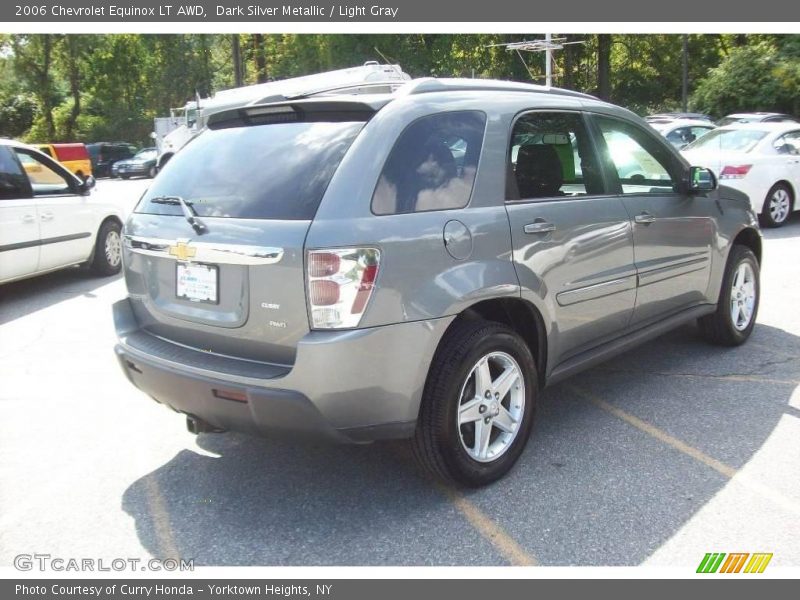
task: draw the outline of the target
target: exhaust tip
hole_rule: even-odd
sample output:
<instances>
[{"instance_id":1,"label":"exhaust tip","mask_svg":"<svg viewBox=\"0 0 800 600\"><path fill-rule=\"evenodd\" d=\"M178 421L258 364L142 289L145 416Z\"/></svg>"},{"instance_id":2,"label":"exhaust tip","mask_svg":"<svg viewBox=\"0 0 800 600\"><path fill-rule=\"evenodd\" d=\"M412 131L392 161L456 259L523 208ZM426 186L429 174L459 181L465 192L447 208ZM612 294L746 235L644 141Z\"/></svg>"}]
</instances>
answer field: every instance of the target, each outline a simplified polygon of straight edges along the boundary
<instances>
[{"instance_id":1,"label":"exhaust tip","mask_svg":"<svg viewBox=\"0 0 800 600\"><path fill-rule=\"evenodd\" d=\"M187 415L186 423L187 425L187 430L191 433L196 435L202 433L223 433L225 430L212 425L205 421L193 415Z\"/></svg>"}]
</instances>

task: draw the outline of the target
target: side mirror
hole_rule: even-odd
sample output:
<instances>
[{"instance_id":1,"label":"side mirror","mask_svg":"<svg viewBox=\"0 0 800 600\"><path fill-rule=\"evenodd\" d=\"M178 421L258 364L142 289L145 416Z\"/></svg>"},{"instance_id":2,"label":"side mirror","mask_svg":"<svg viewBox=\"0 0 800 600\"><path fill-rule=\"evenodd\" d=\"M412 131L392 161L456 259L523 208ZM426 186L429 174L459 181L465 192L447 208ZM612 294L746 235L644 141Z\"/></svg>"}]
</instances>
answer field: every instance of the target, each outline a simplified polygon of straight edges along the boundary
<instances>
[{"instance_id":1,"label":"side mirror","mask_svg":"<svg viewBox=\"0 0 800 600\"><path fill-rule=\"evenodd\" d=\"M79 190L81 194L87 194L95 187L96 183L95 178L91 175L87 176L79 186Z\"/></svg>"},{"instance_id":2,"label":"side mirror","mask_svg":"<svg viewBox=\"0 0 800 600\"><path fill-rule=\"evenodd\" d=\"M157 136L156 132L151 132L149 136L150 138L154 140L157 139L158 136Z\"/></svg>"},{"instance_id":3,"label":"side mirror","mask_svg":"<svg viewBox=\"0 0 800 600\"><path fill-rule=\"evenodd\" d=\"M713 172L708 168L692 166L690 170L689 184L688 188L690 193L695 192L708 192L717 189L718 184L717 179Z\"/></svg>"}]
</instances>

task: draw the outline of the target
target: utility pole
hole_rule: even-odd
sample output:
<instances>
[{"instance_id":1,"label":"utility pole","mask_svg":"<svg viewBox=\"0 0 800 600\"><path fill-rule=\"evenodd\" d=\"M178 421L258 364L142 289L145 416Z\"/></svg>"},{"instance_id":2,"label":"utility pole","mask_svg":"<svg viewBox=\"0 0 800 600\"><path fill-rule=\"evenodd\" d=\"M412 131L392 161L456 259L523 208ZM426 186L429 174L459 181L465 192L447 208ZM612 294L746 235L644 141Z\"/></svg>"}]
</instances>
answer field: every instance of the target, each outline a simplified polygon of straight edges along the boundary
<instances>
[{"instance_id":1,"label":"utility pole","mask_svg":"<svg viewBox=\"0 0 800 600\"><path fill-rule=\"evenodd\" d=\"M486 47L503 47L508 51L516 52L531 78L536 80L536 78L520 52L544 52L545 56L545 82L546 86L552 86L553 82L553 51L563 49L565 45L580 44L584 44L584 41L566 41L566 37L559 37L553 38L552 34L547 33L544 40L535 40L497 44L492 44Z\"/></svg>"},{"instance_id":2,"label":"utility pole","mask_svg":"<svg viewBox=\"0 0 800 600\"><path fill-rule=\"evenodd\" d=\"M682 111L687 113L688 107L688 81L689 77L688 70L688 35L684 34L682 37Z\"/></svg>"},{"instance_id":3,"label":"utility pole","mask_svg":"<svg viewBox=\"0 0 800 600\"><path fill-rule=\"evenodd\" d=\"M553 50L552 43L552 34L548 33L545 36L545 52L546 66L545 65L546 80L545 78L547 88L552 86L552 54Z\"/></svg>"}]
</instances>

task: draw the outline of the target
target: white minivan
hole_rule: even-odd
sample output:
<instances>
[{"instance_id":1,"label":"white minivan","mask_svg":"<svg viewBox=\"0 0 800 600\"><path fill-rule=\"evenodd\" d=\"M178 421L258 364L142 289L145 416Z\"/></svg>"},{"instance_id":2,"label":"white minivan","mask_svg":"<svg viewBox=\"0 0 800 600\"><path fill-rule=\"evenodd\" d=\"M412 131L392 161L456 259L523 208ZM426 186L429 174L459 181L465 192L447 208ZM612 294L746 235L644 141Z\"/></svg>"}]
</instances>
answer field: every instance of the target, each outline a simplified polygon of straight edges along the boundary
<instances>
[{"instance_id":1,"label":"white minivan","mask_svg":"<svg viewBox=\"0 0 800 600\"><path fill-rule=\"evenodd\" d=\"M114 205L91 198L94 178L82 181L57 162L34 148L14 141L2 139L0 143L0 284L34 276L70 266L84 264L90 266L97 274L107 276L119 273L121 266L121 240L122 214Z\"/></svg>"}]
</instances>

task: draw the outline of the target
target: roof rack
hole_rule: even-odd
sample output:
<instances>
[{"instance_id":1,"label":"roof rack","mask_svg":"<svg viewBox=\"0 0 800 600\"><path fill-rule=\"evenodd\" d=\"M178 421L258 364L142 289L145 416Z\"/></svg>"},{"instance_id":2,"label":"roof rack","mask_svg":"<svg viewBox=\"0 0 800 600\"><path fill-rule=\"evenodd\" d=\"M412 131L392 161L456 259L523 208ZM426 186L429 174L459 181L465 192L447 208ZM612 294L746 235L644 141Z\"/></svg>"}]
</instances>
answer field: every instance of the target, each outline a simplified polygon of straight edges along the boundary
<instances>
[{"instance_id":1,"label":"roof rack","mask_svg":"<svg viewBox=\"0 0 800 600\"><path fill-rule=\"evenodd\" d=\"M441 79L437 78L421 78L412 80L399 88L397 95L412 95L437 92L452 91L492 91L540 93L552 94L597 100L597 98L591 95L564 89L510 81L456 78Z\"/></svg>"}]
</instances>

